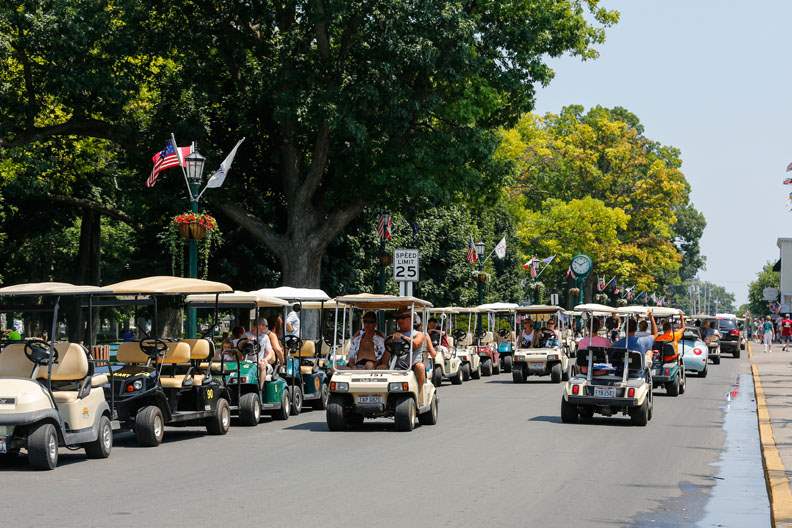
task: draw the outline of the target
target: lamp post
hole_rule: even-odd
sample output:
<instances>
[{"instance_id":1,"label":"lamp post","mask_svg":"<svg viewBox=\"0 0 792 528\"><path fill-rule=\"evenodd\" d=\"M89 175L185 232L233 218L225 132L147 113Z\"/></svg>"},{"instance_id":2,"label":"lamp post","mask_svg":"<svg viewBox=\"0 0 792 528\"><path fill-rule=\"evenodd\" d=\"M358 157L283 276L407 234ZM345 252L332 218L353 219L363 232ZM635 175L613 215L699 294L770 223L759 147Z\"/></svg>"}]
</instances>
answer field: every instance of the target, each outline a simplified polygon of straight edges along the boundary
<instances>
[{"instance_id":1,"label":"lamp post","mask_svg":"<svg viewBox=\"0 0 792 528\"><path fill-rule=\"evenodd\" d=\"M480 241L474 244L477 256L478 268L477 284L478 288L478 305L484 304L484 284L482 279L482 275L484 267L484 259L485 245L483 241ZM481 313L477 313L477 334L480 335L482 328L482 322Z\"/></svg>"},{"instance_id":2,"label":"lamp post","mask_svg":"<svg viewBox=\"0 0 792 528\"><path fill-rule=\"evenodd\" d=\"M198 198L203 180L203 172L206 159L194 147L192 151L185 159L185 173L189 184L190 192L191 212L198 213ZM191 238L188 241L188 273L190 278L197 278L198 274L198 263L197 244L195 240ZM186 330L188 337L195 337L197 330L196 312L195 308L188 308L187 326Z\"/></svg>"}]
</instances>

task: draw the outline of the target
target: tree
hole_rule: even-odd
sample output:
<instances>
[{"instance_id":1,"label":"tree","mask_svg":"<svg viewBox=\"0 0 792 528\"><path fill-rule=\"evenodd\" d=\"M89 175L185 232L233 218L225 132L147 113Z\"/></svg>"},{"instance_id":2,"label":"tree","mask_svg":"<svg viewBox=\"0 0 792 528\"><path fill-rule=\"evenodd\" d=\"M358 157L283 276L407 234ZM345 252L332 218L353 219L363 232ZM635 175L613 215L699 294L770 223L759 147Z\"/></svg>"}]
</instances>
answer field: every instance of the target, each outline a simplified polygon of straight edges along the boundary
<instances>
[{"instance_id":1,"label":"tree","mask_svg":"<svg viewBox=\"0 0 792 528\"><path fill-rule=\"evenodd\" d=\"M284 283L318 286L322 258L331 242L367 205L387 204L396 210L420 194L448 201L457 191L484 193L502 173L490 156L499 141L494 131L532 108L535 83L546 84L553 76L544 59L568 52L587 58L596 56L593 46L604 41L604 29L617 21L617 14L599 7L597 0L545 0L515 3L430 0L335 1L331 0L161 2L53 0L45 9L33 1L0 8L0 60L4 65L0 86L0 148L24 147L56 137L101 138L122 149L117 158L121 165L143 175L149 154L162 146L159 139L175 128L178 136L198 139L204 153L217 160L234 135L250 139L238 156L228 188L209 197L210 204L238 224L279 260ZM181 182L172 177L153 201L147 221L166 219Z\"/></svg>"},{"instance_id":2,"label":"tree","mask_svg":"<svg viewBox=\"0 0 792 528\"><path fill-rule=\"evenodd\" d=\"M763 294L763 290L768 287L775 288L780 288L780 273L773 271L774 263L769 261L757 275L756 279L749 284L748 299L748 304L751 314L755 316L765 316L770 314L768 302L764 300Z\"/></svg>"}]
</instances>

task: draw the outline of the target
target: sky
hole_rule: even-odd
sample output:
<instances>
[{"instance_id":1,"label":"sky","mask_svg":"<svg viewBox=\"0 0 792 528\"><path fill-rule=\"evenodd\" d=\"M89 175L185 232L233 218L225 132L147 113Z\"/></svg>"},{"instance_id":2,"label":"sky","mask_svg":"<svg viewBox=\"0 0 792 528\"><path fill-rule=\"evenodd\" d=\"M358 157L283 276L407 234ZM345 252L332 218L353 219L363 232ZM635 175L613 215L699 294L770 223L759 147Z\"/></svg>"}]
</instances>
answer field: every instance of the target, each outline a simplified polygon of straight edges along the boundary
<instances>
[{"instance_id":1,"label":"sky","mask_svg":"<svg viewBox=\"0 0 792 528\"><path fill-rule=\"evenodd\" d=\"M691 185L691 199L708 221L701 243L702 252L707 258L706 269L699 273L700 278L722 285L735 294L738 305L747 301L747 285L767 261L778 259L777 237L792 237L792 216L788 205L791 186L783 186L786 165L792 161L792 59L792 0L602 0L600 5L621 12L621 21L607 32L606 42L598 48L601 57L585 62L570 56L549 61L557 74L548 87L538 89L536 112L558 112L564 105L622 106L639 116L648 138L681 148L684 172Z\"/></svg>"}]
</instances>

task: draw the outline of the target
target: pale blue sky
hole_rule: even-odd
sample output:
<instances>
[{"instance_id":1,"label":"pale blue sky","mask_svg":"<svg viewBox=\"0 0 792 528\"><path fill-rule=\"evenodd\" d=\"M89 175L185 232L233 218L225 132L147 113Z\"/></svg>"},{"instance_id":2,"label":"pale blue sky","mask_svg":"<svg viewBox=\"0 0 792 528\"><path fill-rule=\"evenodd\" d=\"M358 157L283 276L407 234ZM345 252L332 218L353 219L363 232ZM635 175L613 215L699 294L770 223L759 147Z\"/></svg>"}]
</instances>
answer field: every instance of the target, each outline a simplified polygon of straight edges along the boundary
<instances>
[{"instance_id":1,"label":"pale blue sky","mask_svg":"<svg viewBox=\"0 0 792 528\"><path fill-rule=\"evenodd\" d=\"M552 61L557 77L537 95L537 112L556 112L566 104L623 106L635 113L644 125L647 136L682 149L683 169L692 187L692 200L709 222L702 240L702 251L708 258L707 268L700 277L721 284L735 294L739 305L747 299L747 285L766 261L778 258L777 237L792 236L792 216L787 205L792 186L783 186L784 168L792 159L792 107L789 94L792 89L792 0L602 0L602 5L622 12L619 24L610 30L597 60L585 62L570 57Z\"/></svg>"}]
</instances>

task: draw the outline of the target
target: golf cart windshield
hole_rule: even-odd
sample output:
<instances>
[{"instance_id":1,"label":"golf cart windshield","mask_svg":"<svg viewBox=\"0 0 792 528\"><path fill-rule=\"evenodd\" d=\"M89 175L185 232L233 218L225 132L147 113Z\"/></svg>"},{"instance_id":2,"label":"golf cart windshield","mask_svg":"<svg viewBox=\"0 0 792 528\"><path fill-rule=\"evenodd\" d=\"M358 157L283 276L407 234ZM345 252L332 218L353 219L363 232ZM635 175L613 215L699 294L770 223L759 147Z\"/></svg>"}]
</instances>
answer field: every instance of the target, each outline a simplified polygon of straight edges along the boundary
<instances>
[{"instance_id":1,"label":"golf cart windshield","mask_svg":"<svg viewBox=\"0 0 792 528\"><path fill-rule=\"evenodd\" d=\"M625 365L625 353L627 353L628 378L642 377L644 368L643 359L643 354L638 351L634 351L620 348L590 347L585 354L578 354L576 362L582 374L586 374L591 364L591 378L615 376L620 378L623 377Z\"/></svg>"}]
</instances>

